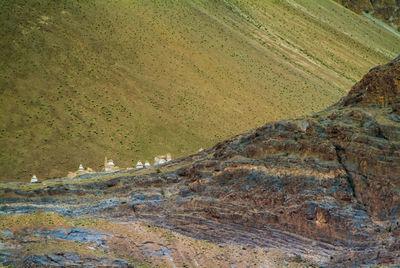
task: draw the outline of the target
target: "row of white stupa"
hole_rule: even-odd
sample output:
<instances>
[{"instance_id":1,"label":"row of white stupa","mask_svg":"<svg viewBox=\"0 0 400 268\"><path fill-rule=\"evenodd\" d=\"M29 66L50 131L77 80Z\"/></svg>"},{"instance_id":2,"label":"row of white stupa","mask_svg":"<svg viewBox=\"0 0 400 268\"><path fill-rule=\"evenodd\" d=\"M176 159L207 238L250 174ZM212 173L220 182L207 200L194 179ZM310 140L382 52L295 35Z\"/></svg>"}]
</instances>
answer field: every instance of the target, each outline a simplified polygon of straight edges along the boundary
<instances>
[{"instance_id":1,"label":"row of white stupa","mask_svg":"<svg viewBox=\"0 0 400 268\"><path fill-rule=\"evenodd\" d=\"M171 154L169 152L168 154L159 156L156 156L154 159L154 166L161 165L172 160ZM114 164L113 160L105 158L104 166L104 170L105 172L109 172L114 171L120 169ZM139 169L146 168L150 168L151 166L150 162L146 160L144 164L139 160L136 164L136 168ZM79 170L84 170L82 165L80 165Z\"/></svg>"},{"instance_id":2,"label":"row of white stupa","mask_svg":"<svg viewBox=\"0 0 400 268\"><path fill-rule=\"evenodd\" d=\"M156 166L164 164L172 160L171 153L167 153L169 154L158 156L157 155L154 159L154 166ZM107 160L107 157L105 157L104 166L104 172L111 172L119 170L120 168L115 165L112 159ZM78 170L75 172L70 172L67 177L74 177L81 174L95 172L90 168L84 169L83 165L81 164L80 163ZM151 167L150 162L146 160L144 166L143 163L139 160L136 164L136 169L149 168ZM31 179L31 183L37 183L39 182L36 176L37 175L33 175Z\"/></svg>"}]
</instances>

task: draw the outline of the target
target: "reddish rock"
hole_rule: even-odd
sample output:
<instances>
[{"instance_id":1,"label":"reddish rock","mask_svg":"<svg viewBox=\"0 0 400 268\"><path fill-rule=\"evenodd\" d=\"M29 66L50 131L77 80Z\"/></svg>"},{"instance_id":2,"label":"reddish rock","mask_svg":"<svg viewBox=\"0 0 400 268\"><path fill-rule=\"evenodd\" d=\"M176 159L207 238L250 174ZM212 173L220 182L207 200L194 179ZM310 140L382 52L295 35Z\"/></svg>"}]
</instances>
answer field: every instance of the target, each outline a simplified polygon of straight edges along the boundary
<instances>
[{"instance_id":1,"label":"reddish rock","mask_svg":"<svg viewBox=\"0 0 400 268\"><path fill-rule=\"evenodd\" d=\"M361 107L374 107L384 108L390 106L393 110L393 112L400 113L400 56L386 65L376 67L370 70L363 78L363 79L354 85L348 95L341 103L345 106L354 105Z\"/></svg>"}]
</instances>

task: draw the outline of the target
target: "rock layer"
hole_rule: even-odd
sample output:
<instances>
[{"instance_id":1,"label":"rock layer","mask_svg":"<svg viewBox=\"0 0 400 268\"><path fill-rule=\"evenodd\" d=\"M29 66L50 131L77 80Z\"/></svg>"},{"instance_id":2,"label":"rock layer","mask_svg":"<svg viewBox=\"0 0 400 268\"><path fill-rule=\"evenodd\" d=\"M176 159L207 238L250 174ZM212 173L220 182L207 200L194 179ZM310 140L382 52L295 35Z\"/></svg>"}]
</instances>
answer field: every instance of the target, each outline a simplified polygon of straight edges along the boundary
<instances>
[{"instance_id":1,"label":"rock layer","mask_svg":"<svg viewBox=\"0 0 400 268\"><path fill-rule=\"evenodd\" d=\"M390 106L393 108L393 112L400 113L400 97L399 99L400 91L400 56L399 56L388 64L374 68L367 74L363 78L363 79L354 85L348 95L341 103L345 106L354 105L366 107L373 106L384 108Z\"/></svg>"},{"instance_id":2,"label":"rock layer","mask_svg":"<svg viewBox=\"0 0 400 268\"><path fill-rule=\"evenodd\" d=\"M308 117L271 123L219 143L211 148L190 156L173 161L155 170L114 173L113 177L96 177L96 182L89 179L66 182L50 182L32 189L3 186L0 211L7 214L28 213L39 210L51 211L72 217L95 216L126 222L137 220L172 229L196 238L220 242L231 242L277 248L285 252L297 254L323 265L400 264L400 119L399 114L400 94L400 57L388 64L374 68L352 88L349 95L330 108Z\"/></svg>"}]
</instances>

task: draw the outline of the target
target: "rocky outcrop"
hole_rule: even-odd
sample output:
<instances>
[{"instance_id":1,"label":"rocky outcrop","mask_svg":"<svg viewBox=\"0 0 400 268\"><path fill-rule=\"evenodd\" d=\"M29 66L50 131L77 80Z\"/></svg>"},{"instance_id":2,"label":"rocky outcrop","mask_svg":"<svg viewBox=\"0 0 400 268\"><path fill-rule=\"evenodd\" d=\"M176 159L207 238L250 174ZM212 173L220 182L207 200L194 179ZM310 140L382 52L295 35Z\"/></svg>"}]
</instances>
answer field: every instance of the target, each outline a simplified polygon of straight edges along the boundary
<instances>
[{"instance_id":1,"label":"rocky outcrop","mask_svg":"<svg viewBox=\"0 0 400 268\"><path fill-rule=\"evenodd\" d=\"M98 248L107 248L106 243L105 245L106 238L111 236L111 234L100 232L94 230L90 230L78 228L62 229L60 229L45 231L38 230L34 233L37 235L49 238L63 239L71 241L79 242L84 243L89 243Z\"/></svg>"},{"instance_id":2,"label":"rocky outcrop","mask_svg":"<svg viewBox=\"0 0 400 268\"><path fill-rule=\"evenodd\" d=\"M84 267L114 267L123 268L134 267L125 261L121 260L117 260L104 258L87 258L79 256L77 253L65 252L61 252L59 253L50 254L42 255L32 255L25 259L23 263L23 267L77 267L75 266Z\"/></svg>"},{"instance_id":3,"label":"rocky outcrop","mask_svg":"<svg viewBox=\"0 0 400 268\"><path fill-rule=\"evenodd\" d=\"M369 73L364 76L362 80L355 84L349 93L339 105L347 106L352 105L352 106L375 107L373 106L381 108L391 107L394 113L400 114L400 56L399 56L388 64L383 66L379 66L372 69Z\"/></svg>"},{"instance_id":4,"label":"rocky outcrop","mask_svg":"<svg viewBox=\"0 0 400 268\"><path fill-rule=\"evenodd\" d=\"M113 178L97 177L95 182L90 179L67 183L51 182L35 189L3 188L0 211L4 214L27 213L38 210L55 212L72 217L95 216L126 222L137 220L178 231L192 237L219 242L231 242L279 249L284 252L293 253L322 265L400 264L400 122L399 118L400 90L400 57L388 64L374 68L352 88L349 95L330 108L308 117L269 123L261 127L219 143L211 148L190 156L173 161L153 172L143 171L113 173Z\"/></svg>"},{"instance_id":5,"label":"rocky outcrop","mask_svg":"<svg viewBox=\"0 0 400 268\"><path fill-rule=\"evenodd\" d=\"M394 28L400 31L400 2L397 0L373 0L375 1L367 0L334 0L337 2L357 13L360 14L363 12L371 13L375 17L383 21Z\"/></svg>"}]
</instances>

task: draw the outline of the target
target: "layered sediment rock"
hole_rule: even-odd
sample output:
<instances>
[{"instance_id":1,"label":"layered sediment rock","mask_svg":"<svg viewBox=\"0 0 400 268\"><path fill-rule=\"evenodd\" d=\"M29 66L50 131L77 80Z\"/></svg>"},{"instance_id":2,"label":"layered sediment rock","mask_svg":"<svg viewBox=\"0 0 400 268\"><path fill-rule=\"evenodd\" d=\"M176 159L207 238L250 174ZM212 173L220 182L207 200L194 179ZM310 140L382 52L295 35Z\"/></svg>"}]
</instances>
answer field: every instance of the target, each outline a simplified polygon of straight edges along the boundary
<instances>
[{"instance_id":1,"label":"layered sediment rock","mask_svg":"<svg viewBox=\"0 0 400 268\"><path fill-rule=\"evenodd\" d=\"M271 123L224 141L207 150L169 163L156 172L138 171L131 173L117 173L113 177L75 183L49 183L32 190L27 189L3 188L0 211L7 214L30 213L37 210L52 211L73 217L88 216L102 217L127 222L137 220L172 229L196 238L222 242L233 242L278 248L285 252L294 253L324 265L353 265L377 263L400 264L400 57L385 65L374 68L352 88L348 95L333 106L321 112L308 117Z\"/></svg>"}]
</instances>

